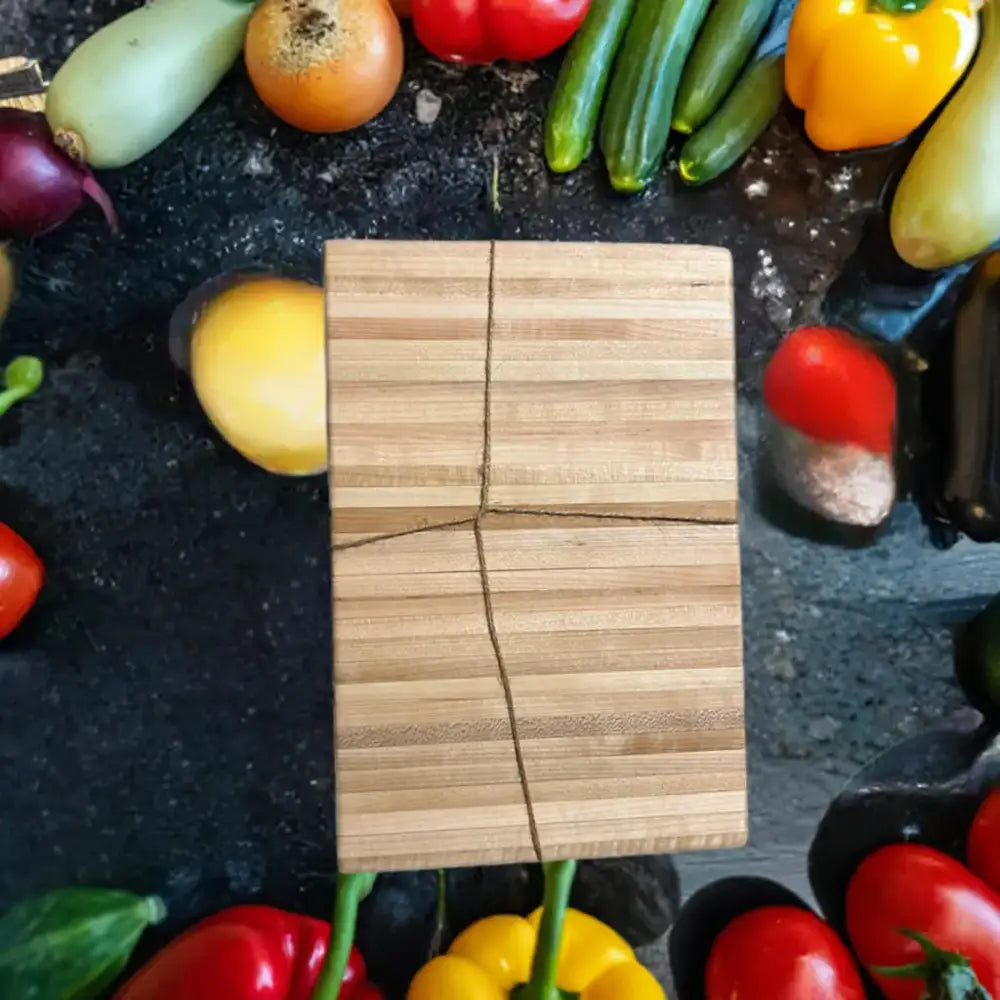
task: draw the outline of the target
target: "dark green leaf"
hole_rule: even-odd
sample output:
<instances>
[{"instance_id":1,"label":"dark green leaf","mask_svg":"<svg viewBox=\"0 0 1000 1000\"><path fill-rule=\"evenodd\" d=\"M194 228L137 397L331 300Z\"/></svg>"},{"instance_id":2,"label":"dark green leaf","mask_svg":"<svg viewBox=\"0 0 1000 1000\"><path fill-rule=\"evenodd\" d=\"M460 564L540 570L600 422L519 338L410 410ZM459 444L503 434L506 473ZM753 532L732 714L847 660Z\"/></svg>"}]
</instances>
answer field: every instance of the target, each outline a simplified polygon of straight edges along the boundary
<instances>
[{"instance_id":1,"label":"dark green leaf","mask_svg":"<svg viewBox=\"0 0 1000 1000\"><path fill-rule=\"evenodd\" d=\"M113 890L81 888L67 888L37 896L16 905L0 919L0 997L21 1000L94 1000L120 975L145 928L162 920L165 910L160 899Z\"/></svg>"}]
</instances>

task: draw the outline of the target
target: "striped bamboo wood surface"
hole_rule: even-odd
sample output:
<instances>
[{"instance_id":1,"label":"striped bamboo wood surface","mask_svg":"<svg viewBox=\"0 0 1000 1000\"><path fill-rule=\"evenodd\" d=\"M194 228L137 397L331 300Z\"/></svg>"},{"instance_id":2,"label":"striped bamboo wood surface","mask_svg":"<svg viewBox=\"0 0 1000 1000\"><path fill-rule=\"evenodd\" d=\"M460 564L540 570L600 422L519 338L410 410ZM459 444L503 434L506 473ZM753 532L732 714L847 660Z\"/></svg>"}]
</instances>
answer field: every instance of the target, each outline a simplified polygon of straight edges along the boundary
<instances>
[{"instance_id":1,"label":"striped bamboo wood surface","mask_svg":"<svg viewBox=\"0 0 1000 1000\"><path fill-rule=\"evenodd\" d=\"M327 245L338 863L343 871L388 870L738 846L747 836L736 458L732 270L728 253L714 248L647 245L338 241Z\"/></svg>"},{"instance_id":2,"label":"striped bamboo wood surface","mask_svg":"<svg viewBox=\"0 0 1000 1000\"><path fill-rule=\"evenodd\" d=\"M38 64L23 57L0 58L0 107L12 107L32 111L43 111L45 106L44 83ZM12 92L17 92L18 96L5 96L8 90L3 77Z\"/></svg>"}]
</instances>

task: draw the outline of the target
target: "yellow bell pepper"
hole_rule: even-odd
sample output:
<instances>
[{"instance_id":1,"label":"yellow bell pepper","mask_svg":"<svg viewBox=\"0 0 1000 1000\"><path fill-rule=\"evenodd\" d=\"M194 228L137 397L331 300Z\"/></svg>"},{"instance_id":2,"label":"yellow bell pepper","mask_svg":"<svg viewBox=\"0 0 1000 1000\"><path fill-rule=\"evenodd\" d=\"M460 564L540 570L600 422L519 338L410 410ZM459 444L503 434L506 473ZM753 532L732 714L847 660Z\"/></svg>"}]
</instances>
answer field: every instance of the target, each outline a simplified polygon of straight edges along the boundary
<instances>
[{"instance_id":1,"label":"yellow bell pepper","mask_svg":"<svg viewBox=\"0 0 1000 1000\"><path fill-rule=\"evenodd\" d=\"M837 151L875 147L902 140L924 122L963 75L976 49L979 37L978 0L800 0L791 21L786 56L786 90L792 102L805 112L805 127L810 140L822 150Z\"/></svg>"},{"instance_id":2,"label":"yellow bell pepper","mask_svg":"<svg viewBox=\"0 0 1000 1000\"><path fill-rule=\"evenodd\" d=\"M516 987L529 981L542 913L540 908L527 918L510 915L490 916L472 925L456 938L447 954L434 958L417 973L407 993L407 1000L507 1000ZM652 974L640 964L628 943L612 929L592 916L569 908L565 913L555 984L564 994L584 1000L666 1000L664 991Z\"/></svg>"}]
</instances>

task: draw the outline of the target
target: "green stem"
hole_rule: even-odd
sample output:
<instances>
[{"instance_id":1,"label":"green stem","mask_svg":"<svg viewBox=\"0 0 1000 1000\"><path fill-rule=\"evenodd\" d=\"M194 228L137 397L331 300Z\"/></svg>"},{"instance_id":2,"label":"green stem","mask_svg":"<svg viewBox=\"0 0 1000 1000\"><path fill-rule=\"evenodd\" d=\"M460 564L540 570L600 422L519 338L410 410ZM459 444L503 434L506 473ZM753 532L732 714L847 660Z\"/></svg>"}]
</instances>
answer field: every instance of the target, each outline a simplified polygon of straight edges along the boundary
<instances>
[{"instance_id":1,"label":"green stem","mask_svg":"<svg viewBox=\"0 0 1000 1000\"><path fill-rule=\"evenodd\" d=\"M556 982L566 914L577 867L576 860L543 863L544 885L543 907L530 982L517 995L518 1000L564 1000L565 994L558 989Z\"/></svg>"},{"instance_id":2,"label":"green stem","mask_svg":"<svg viewBox=\"0 0 1000 1000\"><path fill-rule=\"evenodd\" d=\"M3 374L4 387L0 392L0 418L4 415L15 403L33 393L41 384L44 374L42 362L37 358L29 356L19 356L8 364Z\"/></svg>"},{"instance_id":3,"label":"green stem","mask_svg":"<svg viewBox=\"0 0 1000 1000\"><path fill-rule=\"evenodd\" d=\"M429 958L435 958L441 951L447 928L447 881L445 869L437 869L436 874L436 889L437 893L434 928L429 949Z\"/></svg>"},{"instance_id":4,"label":"green stem","mask_svg":"<svg viewBox=\"0 0 1000 1000\"><path fill-rule=\"evenodd\" d=\"M338 877L337 895L329 945L323 966L312 995L312 1000L338 1000L343 979L346 972L354 941L360 902L372 891L377 874L343 874Z\"/></svg>"},{"instance_id":5,"label":"green stem","mask_svg":"<svg viewBox=\"0 0 1000 1000\"><path fill-rule=\"evenodd\" d=\"M870 0L869 9L893 15L902 15L919 12L929 5L930 0Z\"/></svg>"}]
</instances>

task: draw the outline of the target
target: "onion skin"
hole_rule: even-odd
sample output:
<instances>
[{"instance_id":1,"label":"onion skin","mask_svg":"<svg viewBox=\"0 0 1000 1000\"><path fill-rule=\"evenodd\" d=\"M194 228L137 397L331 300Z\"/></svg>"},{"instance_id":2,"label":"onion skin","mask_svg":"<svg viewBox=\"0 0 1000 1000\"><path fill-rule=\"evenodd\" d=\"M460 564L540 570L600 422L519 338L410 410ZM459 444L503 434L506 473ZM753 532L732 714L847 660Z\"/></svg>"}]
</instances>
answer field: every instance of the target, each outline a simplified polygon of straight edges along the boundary
<instances>
[{"instance_id":1,"label":"onion skin","mask_svg":"<svg viewBox=\"0 0 1000 1000\"><path fill-rule=\"evenodd\" d=\"M57 146L43 114L0 107L0 236L33 237L44 235L62 224L80 209L88 196L100 206L113 232L118 230L117 216L110 199L85 166L72 160Z\"/></svg>"},{"instance_id":2,"label":"onion skin","mask_svg":"<svg viewBox=\"0 0 1000 1000\"><path fill-rule=\"evenodd\" d=\"M120 168L135 162L160 145L197 110L239 58L253 5L242 0L156 0L115 20L81 43L55 75L46 93L46 116L61 145L95 168Z\"/></svg>"},{"instance_id":3,"label":"onion skin","mask_svg":"<svg viewBox=\"0 0 1000 1000\"><path fill-rule=\"evenodd\" d=\"M1000 236L1000 185L997 180L1000 161L1000 70L1000 0L987 0L982 11L982 35L979 52L968 76L921 143L901 179L891 208L890 229L895 250L911 266L926 270L945 269L974 257L986 251Z\"/></svg>"}]
</instances>

